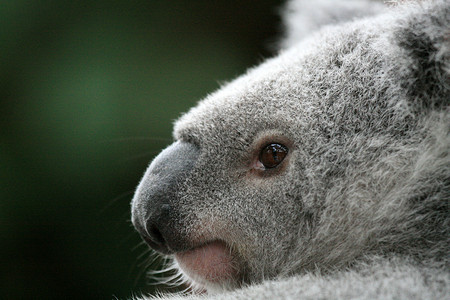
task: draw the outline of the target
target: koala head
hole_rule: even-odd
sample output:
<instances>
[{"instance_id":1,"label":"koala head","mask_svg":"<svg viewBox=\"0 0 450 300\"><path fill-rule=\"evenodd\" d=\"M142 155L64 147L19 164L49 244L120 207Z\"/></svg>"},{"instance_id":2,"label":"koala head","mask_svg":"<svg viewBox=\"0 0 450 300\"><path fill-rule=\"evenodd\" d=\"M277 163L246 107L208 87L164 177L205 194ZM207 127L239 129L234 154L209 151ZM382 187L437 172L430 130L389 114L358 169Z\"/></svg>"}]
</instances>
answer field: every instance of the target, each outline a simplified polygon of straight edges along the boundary
<instances>
[{"instance_id":1,"label":"koala head","mask_svg":"<svg viewBox=\"0 0 450 300\"><path fill-rule=\"evenodd\" d=\"M446 224L448 205L439 200L449 191L449 125L448 54L442 52L449 44L443 37L442 23L448 22L450 11L447 4L445 9L433 9L432 14L440 22L432 24L426 20L432 8L410 8L384 15L322 30L236 79L202 101L176 122L174 133L175 142L160 153L146 171L132 201L132 221L144 240L158 252L174 257L176 264L193 283L210 291L233 288L265 279L313 270L327 271L351 265L355 260L371 254L381 255L397 252L426 257L446 252L448 240L435 232L449 232ZM414 46L419 40L425 56L417 56ZM433 67L420 71L425 62ZM424 80L425 76L440 80Z\"/></svg>"}]
</instances>

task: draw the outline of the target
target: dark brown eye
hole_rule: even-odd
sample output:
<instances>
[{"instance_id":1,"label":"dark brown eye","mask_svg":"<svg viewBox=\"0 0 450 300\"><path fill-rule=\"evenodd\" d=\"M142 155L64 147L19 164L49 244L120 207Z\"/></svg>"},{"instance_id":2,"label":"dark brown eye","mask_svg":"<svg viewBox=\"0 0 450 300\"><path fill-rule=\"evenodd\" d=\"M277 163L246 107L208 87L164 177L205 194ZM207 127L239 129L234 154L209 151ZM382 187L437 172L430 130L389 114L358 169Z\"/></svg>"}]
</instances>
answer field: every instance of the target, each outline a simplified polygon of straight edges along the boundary
<instances>
[{"instance_id":1,"label":"dark brown eye","mask_svg":"<svg viewBox=\"0 0 450 300\"><path fill-rule=\"evenodd\" d=\"M264 167L268 169L273 168L280 164L284 159L288 153L288 148L281 144L276 143L272 143L265 146L260 153L259 159L260 161L264 166Z\"/></svg>"}]
</instances>

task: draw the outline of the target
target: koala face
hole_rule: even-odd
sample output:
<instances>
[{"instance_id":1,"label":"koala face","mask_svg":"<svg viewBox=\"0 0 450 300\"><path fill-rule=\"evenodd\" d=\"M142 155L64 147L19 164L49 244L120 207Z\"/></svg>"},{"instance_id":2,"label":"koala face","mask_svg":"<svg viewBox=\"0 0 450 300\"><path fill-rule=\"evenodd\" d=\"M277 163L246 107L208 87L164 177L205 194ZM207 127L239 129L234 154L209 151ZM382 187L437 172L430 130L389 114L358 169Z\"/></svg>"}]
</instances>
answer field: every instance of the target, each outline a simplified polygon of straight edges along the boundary
<instances>
[{"instance_id":1,"label":"koala face","mask_svg":"<svg viewBox=\"0 0 450 300\"><path fill-rule=\"evenodd\" d=\"M357 257L394 251L415 251L417 247L430 248L439 243L434 235L436 224L420 223L424 216L443 219L444 210L423 208L437 204L430 200L416 201L424 186L438 193L445 193L431 185L439 186L447 175L425 167L418 172L417 161L433 161L435 165L448 166L448 147L435 148L437 128L448 127L448 112L439 109L417 112L411 102L410 88L406 83L414 76L405 65L415 62L395 39L402 35L393 29L392 15L330 29L305 41L258 66L205 99L176 122L174 133L175 142L159 154L150 165L138 187L132 202L132 221L144 240L157 251L174 257L177 265L190 280L209 291L229 289L275 277L317 269L326 271L348 265ZM448 131L442 129L440 139L448 141ZM420 212L422 217L412 218Z\"/></svg>"},{"instance_id":2,"label":"koala face","mask_svg":"<svg viewBox=\"0 0 450 300\"><path fill-rule=\"evenodd\" d=\"M175 142L160 154L152 163L144 176L133 201L133 222L148 243L162 253L173 254L179 266L194 282L210 289L234 288L244 283L255 282L278 275L290 269L294 256L298 256L298 251L310 249L324 202L328 168L332 168L325 157L333 124L334 113L324 113L330 99L322 99L316 90L306 88L314 75L310 59L321 60L297 49L267 62L208 98L181 118L175 125ZM314 259L306 256L304 260L297 260L300 265L311 268L323 258L317 252Z\"/></svg>"},{"instance_id":3,"label":"koala face","mask_svg":"<svg viewBox=\"0 0 450 300\"><path fill-rule=\"evenodd\" d=\"M284 266L280 263L286 260L290 250L299 239L307 239L307 225L310 221L295 190L301 187L297 184L299 176L295 166L298 160L297 145L295 134L296 128L279 117L290 109L278 102L274 95L249 92L247 86L231 93L213 96L202 105L185 116L177 123L175 135L177 141L159 155L150 166L138 190L133 203L133 219L136 226L156 249L164 253L173 254L181 269L196 282L211 289L236 287L245 282L260 280L265 276L278 274ZM164 200L156 200L154 194L148 194L154 185ZM292 234L287 234L286 228L292 228ZM258 104L262 97L268 100ZM266 261L268 265L262 265L261 261ZM248 87L255 86L253 81Z\"/></svg>"},{"instance_id":4,"label":"koala face","mask_svg":"<svg viewBox=\"0 0 450 300\"><path fill-rule=\"evenodd\" d=\"M175 142L160 154L149 167L138 189L133 202L133 220L135 225L152 246L164 253L173 254L182 270L196 282L209 288L232 288L247 282L253 282L281 273L287 264L296 244L309 239L312 219L311 212L304 209L300 191L306 192L307 179L302 172L305 148L302 142L307 136L299 137L299 132L308 130L302 122L293 122L306 114L292 88L297 83L283 79L292 70L280 68L279 61L274 61L251 72L214 95L180 119L175 126ZM266 75L255 79L255 75L260 72ZM148 192L153 189L157 192Z\"/></svg>"}]
</instances>

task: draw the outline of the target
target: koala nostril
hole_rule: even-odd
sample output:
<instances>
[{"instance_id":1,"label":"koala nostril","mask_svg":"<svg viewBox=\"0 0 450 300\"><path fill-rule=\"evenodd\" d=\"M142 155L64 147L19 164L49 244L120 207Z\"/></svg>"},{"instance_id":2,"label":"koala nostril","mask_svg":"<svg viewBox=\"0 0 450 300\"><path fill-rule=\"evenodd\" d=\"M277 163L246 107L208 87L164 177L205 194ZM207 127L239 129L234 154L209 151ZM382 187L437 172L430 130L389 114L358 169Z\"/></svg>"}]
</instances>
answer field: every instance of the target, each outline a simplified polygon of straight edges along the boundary
<instances>
[{"instance_id":1,"label":"koala nostril","mask_svg":"<svg viewBox=\"0 0 450 300\"><path fill-rule=\"evenodd\" d=\"M171 232L171 206L168 204L160 204L155 210L156 214L150 215L145 224L144 229L142 236L143 238L150 247L157 251L168 254L170 251L167 239L167 234Z\"/></svg>"},{"instance_id":2,"label":"koala nostril","mask_svg":"<svg viewBox=\"0 0 450 300\"><path fill-rule=\"evenodd\" d=\"M164 247L166 243L165 239L164 238L159 229L154 225L150 225L148 229L148 233L151 240L159 247Z\"/></svg>"}]
</instances>

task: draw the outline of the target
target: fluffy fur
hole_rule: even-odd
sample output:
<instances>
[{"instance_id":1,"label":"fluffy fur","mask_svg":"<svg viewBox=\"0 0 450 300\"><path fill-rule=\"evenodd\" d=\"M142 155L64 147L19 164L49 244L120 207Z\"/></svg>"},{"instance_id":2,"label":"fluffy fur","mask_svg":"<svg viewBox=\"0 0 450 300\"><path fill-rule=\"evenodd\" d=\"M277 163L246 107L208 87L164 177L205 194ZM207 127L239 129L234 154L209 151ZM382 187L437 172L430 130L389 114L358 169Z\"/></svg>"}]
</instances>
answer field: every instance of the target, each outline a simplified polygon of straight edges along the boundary
<instances>
[{"instance_id":1,"label":"fluffy fur","mask_svg":"<svg viewBox=\"0 0 450 300\"><path fill-rule=\"evenodd\" d=\"M361 17L386 10L380 3L362 1L354 8L355 1L341 1L331 17L324 17L308 27L303 26L305 19L297 18L308 15L312 1L292 1L287 8L287 34L280 54L236 79L202 101L175 123L174 139L197 145L200 151L198 160L184 181L176 185L177 224L184 224L179 234L197 242L203 239L221 239L229 245L236 258L235 263L243 279L219 284L201 284L216 299L322 299L326 298L441 299L450 297L449 249L450 235L449 213L450 181L450 5L448 0L403 3L373 17ZM258 175L248 166L262 145L274 141L289 145L289 155L278 173ZM141 183L133 200L133 215L139 215L140 204L147 185ZM205 299L205 295L175 296L169 299ZM318 1L318 8L334 5L335 1ZM305 33L303 27L312 30L321 27L319 31ZM341 23L333 26L322 26L328 23Z\"/></svg>"}]
</instances>

